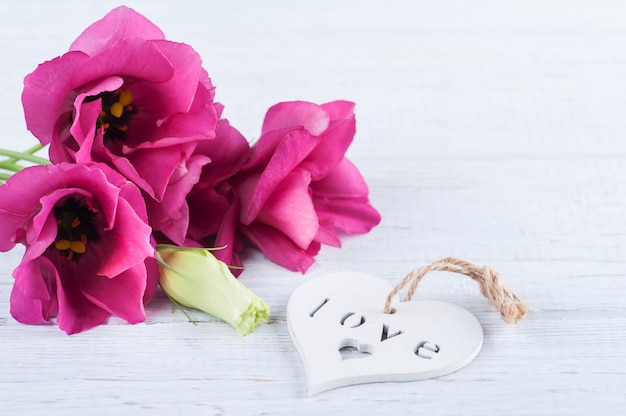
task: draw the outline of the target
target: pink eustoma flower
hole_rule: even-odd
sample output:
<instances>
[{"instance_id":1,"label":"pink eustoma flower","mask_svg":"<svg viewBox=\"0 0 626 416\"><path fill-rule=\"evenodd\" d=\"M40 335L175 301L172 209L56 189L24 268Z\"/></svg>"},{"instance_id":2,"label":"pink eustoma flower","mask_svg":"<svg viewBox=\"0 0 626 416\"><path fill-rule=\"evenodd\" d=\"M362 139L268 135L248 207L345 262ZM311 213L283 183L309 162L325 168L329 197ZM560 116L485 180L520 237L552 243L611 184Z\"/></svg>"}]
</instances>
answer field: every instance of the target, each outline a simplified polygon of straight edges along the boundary
<instances>
[{"instance_id":1,"label":"pink eustoma flower","mask_svg":"<svg viewBox=\"0 0 626 416\"><path fill-rule=\"evenodd\" d=\"M44 144L50 144L50 158L52 162L105 163L131 180L149 197L148 212L151 225L177 243L183 242L188 221L188 211L184 198L199 177L202 166L209 162L209 158L194 154L198 141L214 139L217 114L213 101L214 88L198 54L188 45L166 40L161 30L143 16L121 5L87 28L73 43L67 53L40 65L25 78L22 99L28 129Z\"/></svg>"},{"instance_id":2,"label":"pink eustoma flower","mask_svg":"<svg viewBox=\"0 0 626 416\"><path fill-rule=\"evenodd\" d=\"M103 323L112 314L132 323L145 321L144 304L155 294L158 276L144 202L139 188L102 163L91 167L66 163L56 165L36 166L27 168L12 176L0 189L0 251L8 251L18 243L25 245L25 252L20 264L13 273L15 280L10 301L11 313L17 321L30 324L47 323L55 316L60 328L69 334L77 333Z\"/></svg>"},{"instance_id":3,"label":"pink eustoma flower","mask_svg":"<svg viewBox=\"0 0 626 416\"><path fill-rule=\"evenodd\" d=\"M312 264L322 244L341 246L337 229L349 234L366 232L380 222L380 215L369 203L367 185L356 167L344 155L353 139L355 132L354 104L346 101L336 101L321 105L301 101L280 103L270 108L266 114L260 138L253 146L251 157L233 181L241 206L237 229L272 261L291 270L305 272Z\"/></svg>"}]
</instances>

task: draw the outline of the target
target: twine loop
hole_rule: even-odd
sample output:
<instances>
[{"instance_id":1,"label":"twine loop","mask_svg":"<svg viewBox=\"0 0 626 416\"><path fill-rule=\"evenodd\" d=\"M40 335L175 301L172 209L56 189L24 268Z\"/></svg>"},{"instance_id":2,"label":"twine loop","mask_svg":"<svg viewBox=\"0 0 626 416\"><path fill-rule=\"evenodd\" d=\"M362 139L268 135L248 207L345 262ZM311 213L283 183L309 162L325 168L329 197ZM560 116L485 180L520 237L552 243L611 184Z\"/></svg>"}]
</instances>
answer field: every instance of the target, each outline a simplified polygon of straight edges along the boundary
<instances>
[{"instance_id":1,"label":"twine loop","mask_svg":"<svg viewBox=\"0 0 626 416\"><path fill-rule=\"evenodd\" d=\"M467 275L479 284L481 293L495 306L504 321L508 323L517 323L525 317L528 309L527 305L512 292L504 287L500 274L489 266L480 267L463 260L451 257L447 257L439 260L410 272L404 278L389 294L383 311L388 314L394 312L391 304L394 297L405 287L410 284L404 301L410 301L414 294L421 279L428 273L432 271L447 271Z\"/></svg>"}]
</instances>

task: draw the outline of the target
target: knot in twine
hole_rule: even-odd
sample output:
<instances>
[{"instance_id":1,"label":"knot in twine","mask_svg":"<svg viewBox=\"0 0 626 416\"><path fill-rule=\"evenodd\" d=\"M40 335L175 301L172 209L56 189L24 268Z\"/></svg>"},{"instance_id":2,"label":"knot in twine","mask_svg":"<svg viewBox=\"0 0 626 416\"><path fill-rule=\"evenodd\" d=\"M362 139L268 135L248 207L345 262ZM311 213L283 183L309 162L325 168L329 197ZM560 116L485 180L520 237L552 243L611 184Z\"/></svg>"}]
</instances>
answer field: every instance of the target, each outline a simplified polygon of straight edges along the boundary
<instances>
[{"instance_id":1,"label":"knot in twine","mask_svg":"<svg viewBox=\"0 0 626 416\"><path fill-rule=\"evenodd\" d=\"M501 277L495 270L488 266L480 267L466 261L451 257L447 257L439 260L410 272L405 277L389 294L385 305L384 312L388 314L393 313L393 309L391 305L393 299L398 293L401 290L410 283L408 291L404 301L410 301L412 298L421 279L429 272L434 271L447 271L467 275L479 284L481 292L496 308L499 312L503 320L508 323L517 323L525 317L528 309L527 305L518 298L515 294L504 287Z\"/></svg>"}]
</instances>

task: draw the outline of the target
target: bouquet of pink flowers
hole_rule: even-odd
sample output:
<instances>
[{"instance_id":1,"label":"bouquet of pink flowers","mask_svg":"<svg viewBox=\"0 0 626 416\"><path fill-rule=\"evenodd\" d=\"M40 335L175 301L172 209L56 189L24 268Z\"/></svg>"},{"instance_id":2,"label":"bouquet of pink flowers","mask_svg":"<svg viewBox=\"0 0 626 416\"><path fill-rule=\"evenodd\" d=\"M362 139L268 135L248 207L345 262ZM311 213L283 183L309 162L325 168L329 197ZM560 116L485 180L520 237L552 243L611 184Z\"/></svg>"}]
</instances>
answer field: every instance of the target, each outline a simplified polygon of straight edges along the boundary
<instances>
[{"instance_id":1,"label":"bouquet of pink flowers","mask_svg":"<svg viewBox=\"0 0 626 416\"><path fill-rule=\"evenodd\" d=\"M344 156L355 134L354 103L337 101L319 105L303 101L277 103L266 112L259 139L252 146L222 115L223 106L214 101L215 89L198 53L188 45L167 40L159 27L128 7L118 7L87 28L72 44L67 53L41 64L25 78L22 99L27 126L43 147L49 145L49 164L32 154L39 148L23 153L1 151L7 158L0 166L15 173L2 175L8 181L0 187L0 250L9 251L18 243L25 245L24 257L13 273L15 281L11 296L11 314L20 322L33 324L50 322L53 317L68 335L103 324L112 314L134 324L145 320L144 305L154 297L159 283L173 301L214 314L233 324L241 335L249 332L269 314L268 306L236 281L231 272L240 273L242 264L239 254L246 244L260 249L270 260L291 270L306 272L323 244L340 247L338 229L347 234L367 232L381 221L379 214L368 202L368 187L356 167ZM216 280L230 282L198 299L199 289ZM21 168L20 160L35 162L36 166Z\"/></svg>"}]
</instances>

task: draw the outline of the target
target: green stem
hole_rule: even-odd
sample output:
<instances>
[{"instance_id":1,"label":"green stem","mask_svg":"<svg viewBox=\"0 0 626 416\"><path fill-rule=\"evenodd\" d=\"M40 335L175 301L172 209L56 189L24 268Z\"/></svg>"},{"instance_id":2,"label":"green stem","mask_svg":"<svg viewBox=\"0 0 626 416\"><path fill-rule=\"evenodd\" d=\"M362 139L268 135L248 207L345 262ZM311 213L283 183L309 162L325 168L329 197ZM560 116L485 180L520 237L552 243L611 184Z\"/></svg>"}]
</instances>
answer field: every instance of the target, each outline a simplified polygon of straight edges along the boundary
<instances>
[{"instance_id":1,"label":"green stem","mask_svg":"<svg viewBox=\"0 0 626 416\"><path fill-rule=\"evenodd\" d=\"M40 150L44 148L44 146L43 145L38 143L25 151L25 153L33 154Z\"/></svg>"},{"instance_id":2,"label":"green stem","mask_svg":"<svg viewBox=\"0 0 626 416\"><path fill-rule=\"evenodd\" d=\"M12 160L6 160L4 161L0 161L0 169L8 170L9 171L13 172L17 172L24 168L24 167L17 164Z\"/></svg>"},{"instance_id":3,"label":"green stem","mask_svg":"<svg viewBox=\"0 0 626 416\"><path fill-rule=\"evenodd\" d=\"M194 325L198 325L197 324L189 315L183 308L182 305L181 305L170 296L166 293L166 295L169 299L174 307L175 307L184 314L188 321ZM173 307L173 311L174 313L174 309Z\"/></svg>"},{"instance_id":4,"label":"green stem","mask_svg":"<svg viewBox=\"0 0 626 416\"><path fill-rule=\"evenodd\" d=\"M0 149L0 155L9 157L16 160L23 160L31 162L36 164L43 165L51 163L48 159L42 158L26 152L23 153L4 149Z\"/></svg>"},{"instance_id":5,"label":"green stem","mask_svg":"<svg viewBox=\"0 0 626 416\"><path fill-rule=\"evenodd\" d=\"M8 174L0 172L0 181L5 181L9 179L12 175L10 174Z\"/></svg>"}]
</instances>

